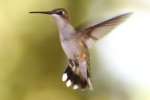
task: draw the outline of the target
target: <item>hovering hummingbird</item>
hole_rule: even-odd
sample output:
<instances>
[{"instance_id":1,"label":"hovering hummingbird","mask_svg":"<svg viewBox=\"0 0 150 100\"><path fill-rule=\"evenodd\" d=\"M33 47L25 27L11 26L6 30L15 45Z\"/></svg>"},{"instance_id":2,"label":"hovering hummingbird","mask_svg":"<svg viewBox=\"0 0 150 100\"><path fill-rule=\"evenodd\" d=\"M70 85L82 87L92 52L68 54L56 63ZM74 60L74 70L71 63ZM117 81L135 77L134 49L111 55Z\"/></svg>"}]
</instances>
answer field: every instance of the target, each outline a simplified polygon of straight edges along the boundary
<instances>
[{"instance_id":1,"label":"hovering hummingbird","mask_svg":"<svg viewBox=\"0 0 150 100\"><path fill-rule=\"evenodd\" d=\"M63 8L58 8L51 11L41 11L29 12L32 13L37 13L51 15L54 19L55 20L58 27L59 32L60 36L61 45L68 59L68 63L66 68L62 76L62 81L65 82L66 86L69 87L71 86L74 89L83 89L87 88L91 89L93 88L92 83L90 78L89 65L90 67L89 51L89 47L90 49L93 43L94 42L98 40L104 36L121 23L130 15L132 14L130 13L126 13L112 18L104 21L102 22L86 28L78 30L75 30L75 29L70 23L68 12Z\"/></svg>"}]
</instances>

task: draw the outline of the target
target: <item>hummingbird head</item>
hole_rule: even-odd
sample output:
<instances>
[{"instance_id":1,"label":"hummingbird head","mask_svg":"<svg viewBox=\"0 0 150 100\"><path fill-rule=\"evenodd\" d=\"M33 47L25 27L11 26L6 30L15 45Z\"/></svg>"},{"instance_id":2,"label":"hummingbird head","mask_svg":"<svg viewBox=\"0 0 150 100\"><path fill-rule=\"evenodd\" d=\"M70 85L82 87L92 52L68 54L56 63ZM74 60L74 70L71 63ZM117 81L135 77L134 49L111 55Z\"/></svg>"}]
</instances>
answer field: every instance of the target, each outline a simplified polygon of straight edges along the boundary
<instances>
[{"instance_id":1,"label":"hummingbird head","mask_svg":"<svg viewBox=\"0 0 150 100\"><path fill-rule=\"evenodd\" d=\"M31 13L35 13L46 14L56 17L54 16L58 16L64 19L69 19L68 12L63 8L56 8L58 9L54 9L50 11L38 11L28 12Z\"/></svg>"},{"instance_id":2,"label":"hummingbird head","mask_svg":"<svg viewBox=\"0 0 150 100\"><path fill-rule=\"evenodd\" d=\"M74 31L74 29L70 23L70 19L68 15L68 12L63 8L56 8L58 9L54 9L50 11L38 11L28 12L30 13L34 13L45 14L49 15L53 17L57 25L60 32L63 33L71 32L72 34Z\"/></svg>"}]
</instances>

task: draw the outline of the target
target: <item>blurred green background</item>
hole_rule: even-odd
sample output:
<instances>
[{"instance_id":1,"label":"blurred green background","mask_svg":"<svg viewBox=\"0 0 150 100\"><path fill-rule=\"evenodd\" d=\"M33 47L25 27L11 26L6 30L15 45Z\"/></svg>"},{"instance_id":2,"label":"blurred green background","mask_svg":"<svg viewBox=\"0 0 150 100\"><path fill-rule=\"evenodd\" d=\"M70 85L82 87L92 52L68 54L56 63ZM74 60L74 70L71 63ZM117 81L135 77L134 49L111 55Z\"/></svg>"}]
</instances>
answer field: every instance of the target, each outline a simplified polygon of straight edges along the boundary
<instances>
[{"instance_id":1,"label":"blurred green background","mask_svg":"<svg viewBox=\"0 0 150 100\"><path fill-rule=\"evenodd\" d=\"M101 63L101 56L97 57L97 52L101 52L94 48L90 50L91 54L91 66L92 78L94 85L94 91L75 91L69 88L66 88L65 84L61 80L61 76L67 61L66 57L60 45L59 40L58 31L55 23L50 16L38 15L34 15L27 13L31 11L49 10L62 7L67 9L70 13L72 24L76 26L89 21L97 20L101 21L102 20L121 13L131 11L138 9L143 8L147 10L140 2L127 0L0 0L0 100L131 100L137 92L131 93L130 88L127 84L124 84L114 76L110 73L105 68Z\"/></svg>"}]
</instances>

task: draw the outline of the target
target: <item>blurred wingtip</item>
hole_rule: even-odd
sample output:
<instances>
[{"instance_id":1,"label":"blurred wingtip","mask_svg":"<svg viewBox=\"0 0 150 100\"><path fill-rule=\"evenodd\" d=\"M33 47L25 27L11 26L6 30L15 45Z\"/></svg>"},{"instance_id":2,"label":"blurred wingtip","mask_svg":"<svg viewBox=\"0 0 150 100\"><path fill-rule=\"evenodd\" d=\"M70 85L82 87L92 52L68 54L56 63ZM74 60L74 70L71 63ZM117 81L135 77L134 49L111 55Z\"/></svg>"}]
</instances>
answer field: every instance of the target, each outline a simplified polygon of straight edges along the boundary
<instances>
[{"instance_id":1,"label":"blurred wingtip","mask_svg":"<svg viewBox=\"0 0 150 100\"><path fill-rule=\"evenodd\" d=\"M127 18L131 16L133 13L134 12L126 12L128 13L124 13L118 16L119 17Z\"/></svg>"},{"instance_id":2,"label":"blurred wingtip","mask_svg":"<svg viewBox=\"0 0 150 100\"><path fill-rule=\"evenodd\" d=\"M134 13L132 12L128 12L124 14L125 16L129 17Z\"/></svg>"},{"instance_id":3,"label":"blurred wingtip","mask_svg":"<svg viewBox=\"0 0 150 100\"><path fill-rule=\"evenodd\" d=\"M133 12L129 12L125 13L119 16L126 18L131 17L129 16L133 15Z\"/></svg>"}]
</instances>

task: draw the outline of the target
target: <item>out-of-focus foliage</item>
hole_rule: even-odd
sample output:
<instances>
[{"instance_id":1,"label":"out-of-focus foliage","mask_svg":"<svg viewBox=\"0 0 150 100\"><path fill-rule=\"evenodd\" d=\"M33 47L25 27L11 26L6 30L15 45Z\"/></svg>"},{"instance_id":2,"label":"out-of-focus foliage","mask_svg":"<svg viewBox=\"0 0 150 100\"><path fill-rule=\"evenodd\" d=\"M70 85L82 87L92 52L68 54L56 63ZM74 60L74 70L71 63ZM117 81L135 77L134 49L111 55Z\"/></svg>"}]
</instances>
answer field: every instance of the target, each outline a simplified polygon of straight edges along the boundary
<instances>
[{"instance_id":1,"label":"out-of-focus foliage","mask_svg":"<svg viewBox=\"0 0 150 100\"><path fill-rule=\"evenodd\" d=\"M63 72L65 66L67 62L66 56L64 54L59 42L59 37L56 25L50 16L40 15L34 15L27 13L31 11L49 10L57 8L63 7L70 11L71 20L73 25L76 26L87 21L91 21L95 19L100 20L105 19L106 16L110 16L118 13L122 10L126 8L128 3L126 0L118 1L120 0L56 0L21 0L0 0L0 100L111 100L115 99L120 100L129 100L129 95L127 90L125 86L105 69L100 63L101 59L97 59L97 53L95 49L91 49L91 69L93 80L94 85L94 89L92 92L88 91L73 91L72 89L66 88L64 84L61 81L61 76Z\"/></svg>"}]
</instances>

